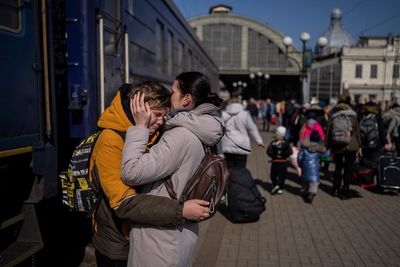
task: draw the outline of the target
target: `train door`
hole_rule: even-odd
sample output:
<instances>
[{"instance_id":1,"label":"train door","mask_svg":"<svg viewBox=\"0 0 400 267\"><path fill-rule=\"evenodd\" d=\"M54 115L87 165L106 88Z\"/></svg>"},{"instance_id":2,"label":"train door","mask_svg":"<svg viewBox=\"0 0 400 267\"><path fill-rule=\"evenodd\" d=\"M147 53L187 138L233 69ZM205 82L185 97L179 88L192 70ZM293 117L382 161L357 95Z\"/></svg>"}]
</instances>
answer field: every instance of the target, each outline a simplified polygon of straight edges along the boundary
<instances>
[{"instance_id":1,"label":"train door","mask_svg":"<svg viewBox=\"0 0 400 267\"><path fill-rule=\"evenodd\" d=\"M0 266L13 266L24 260L40 250L43 246L36 213L36 205L43 196L42 186L47 179L40 179L40 187L38 177L43 176L39 164L43 166L47 163L38 164L37 159L47 151L47 147L43 146L45 128L51 128L49 119L44 122L45 104L49 108L48 101L44 100L44 89L43 82L47 67L42 63L44 62L42 53L47 53L42 47L42 22L45 15L40 12L39 1L12 1L0 0L0 124L0 201L2 205L0 216Z\"/></svg>"},{"instance_id":2,"label":"train door","mask_svg":"<svg viewBox=\"0 0 400 267\"><path fill-rule=\"evenodd\" d=\"M40 139L42 119L40 107L41 101L41 82L42 68L40 50L39 46L40 42L39 36L40 22L34 14L34 1L8 1L0 0L0 82L1 80L0 115L0 151L30 146L32 144Z\"/></svg>"},{"instance_id":3,"label":"train door","mask_svg":"<svg viewBox=\"0 0 400 267\"><path fill-rule=\"evenodd\" d=\"M100 12L99 29L99 36L98 40L100 49L99 50L99 68L100 88L101 110L102 110L110 104L117 90L124 82L124 60L123 56L124 52L124 36L121 19L121 0L104 0L102 8Z\"/></svg>"}]
</instances>

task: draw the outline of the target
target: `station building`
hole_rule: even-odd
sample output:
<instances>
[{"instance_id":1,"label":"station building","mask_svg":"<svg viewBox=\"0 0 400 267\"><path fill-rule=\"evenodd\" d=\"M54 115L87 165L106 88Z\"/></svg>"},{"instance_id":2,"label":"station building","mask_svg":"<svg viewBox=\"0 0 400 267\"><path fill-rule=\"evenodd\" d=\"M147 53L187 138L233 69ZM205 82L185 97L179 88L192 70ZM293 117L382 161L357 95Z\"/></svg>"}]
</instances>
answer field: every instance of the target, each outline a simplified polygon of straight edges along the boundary
<instances>
[{"instance_id":1,"label":"station building","mask_svg":"<svg viewBox=\"0 0 400 267\"><path fill-rule=\"evenodd\" d=\"M397 101L400 95L398 88L400 84L399 78L400 36L361 36L356 44L353 38L344 28L342 24L342 14L340 9L334 9L331 14L331 23L328 29L323 35L328 41L327 45L323 48L315 47L315 55L310 74L310 96L315 97L325 102L334 102L340 94L348 94L355 103L364 103L372 99L375 99L383 104Z\"/></svg>"},{"instance_id":2,"label":"station building","mask_svg":"<svg viewBox=\"0 0 400 267\"><path fill-rule=\"evenodd\" d=\"M221 85L230 92L240 92L244 99L251 97L258 99L264 99L268 97L274 100L280 100L294 98L301 100L302 96L302 87L300 79L302 58L300 53L293 47L287 48L294 53L287 54L283 41L284 35L272 27L262 22L250 18L237 15L232 13L232 8L225 5L218 5L210 8L210 14L189 19L189 23L203 43L206 49L219 68Z\"/></svg>"}]
</instances>

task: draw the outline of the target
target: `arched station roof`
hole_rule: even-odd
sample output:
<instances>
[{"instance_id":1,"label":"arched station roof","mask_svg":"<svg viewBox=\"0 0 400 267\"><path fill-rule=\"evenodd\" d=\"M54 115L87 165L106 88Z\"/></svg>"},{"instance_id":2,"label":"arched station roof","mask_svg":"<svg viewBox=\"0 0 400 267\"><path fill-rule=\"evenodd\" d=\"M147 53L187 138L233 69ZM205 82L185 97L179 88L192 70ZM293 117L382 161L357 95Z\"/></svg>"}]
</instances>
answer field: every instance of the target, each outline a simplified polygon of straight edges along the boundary
<instances>
[{"instance_id":1,"label":"arched station roof","mask_svg":"<svg viewBox=\"0 0 400 267\"><path fill-rule=\"evenodd\" d=\"M301 53L292 46L288 48L289 53L286 53L286 48L283 42L284 35L279 32L270 26L254 19L233 14L229 10L226 12L220 12L192 18L188 21L192 28L193 28L213 59L219 67L221 74L247 74L260 71L274 75L298 75L301 70Z\"/></svg>"}]
</instances>

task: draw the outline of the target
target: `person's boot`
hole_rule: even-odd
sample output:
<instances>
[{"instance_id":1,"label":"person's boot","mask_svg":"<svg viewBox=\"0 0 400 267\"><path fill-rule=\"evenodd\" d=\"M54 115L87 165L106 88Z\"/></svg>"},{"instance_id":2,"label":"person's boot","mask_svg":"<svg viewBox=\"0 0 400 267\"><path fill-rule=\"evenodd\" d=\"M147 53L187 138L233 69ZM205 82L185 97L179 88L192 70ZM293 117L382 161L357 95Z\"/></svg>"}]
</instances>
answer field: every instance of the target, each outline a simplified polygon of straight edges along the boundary
<instances>
[{"instance_id":1,"label":"person's boot","mask_svg":"<svg viewBox=\"0 0 400 267\"><path fill-rule=\"evenodd\" d=\"M313 199L315 195L315 193L308 193L306 197L305 198L305 202L311 204L312 204Z\"/></svg>"},{"instance_id":2,"label":"person's boot","mask_svg":"<svg viewBox=\"0 0 400 267\"><path fill-rule=\"evenodd\" d=\"M338 179L335 177L334 176L332 191L332 196L335 197L340 197L340 187L341 183L340 179Z\"/></svg>"},{"instance_id":3,"label":"person's boot","mask_svg":"<svg viewBox=\"0 0 400 267\"><path fill-rule=\"evenodd\" d=\"M349 199L349 189L347 188L342 188L341 193L340 191L340 196L341 200L344 200Z\"/></svg>"},{"instance_id":4,"label":"person's boot","mask_svg":"<svg viewBox=\"0 0 400 267\"><path fill-rule=\"evenodd\" d=\"M332 190L332 196L335 197L339 197L340 193L339 195L340 191L339 193L339 188L337 187L333 187Z\"/></svg>"}]
</instances>

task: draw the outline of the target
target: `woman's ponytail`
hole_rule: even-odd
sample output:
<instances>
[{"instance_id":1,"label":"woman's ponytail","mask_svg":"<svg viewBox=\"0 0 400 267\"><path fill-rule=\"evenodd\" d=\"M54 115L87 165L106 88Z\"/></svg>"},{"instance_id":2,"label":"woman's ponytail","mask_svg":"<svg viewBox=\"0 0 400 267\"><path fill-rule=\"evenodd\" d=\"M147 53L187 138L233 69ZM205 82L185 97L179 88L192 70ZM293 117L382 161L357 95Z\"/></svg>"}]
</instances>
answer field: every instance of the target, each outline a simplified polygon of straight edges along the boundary
<instances>
[{"instance_id":1,"label":"woman's ponytail","mask_svg":"<svg viewBox=\"0 0 400 267\"><path fill-rule=\"evenodd\" d=\"M218 107L220 107L222 105L223 101L217 94L213 93L209 93L207 98L207 102L212 104Z\"/></svg>"}]
</instances>

